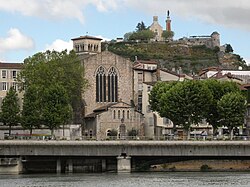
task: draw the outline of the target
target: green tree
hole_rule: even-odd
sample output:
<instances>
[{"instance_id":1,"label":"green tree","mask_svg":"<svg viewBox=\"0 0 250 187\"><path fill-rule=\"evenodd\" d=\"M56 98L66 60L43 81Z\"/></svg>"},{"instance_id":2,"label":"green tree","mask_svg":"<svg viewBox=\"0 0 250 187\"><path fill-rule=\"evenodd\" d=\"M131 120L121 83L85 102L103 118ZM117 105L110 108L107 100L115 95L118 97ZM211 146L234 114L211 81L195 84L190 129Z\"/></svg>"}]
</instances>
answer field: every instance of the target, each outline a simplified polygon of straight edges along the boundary
<instances>
[{"instance_id":1,"label":"green tree","mask_svg":"<svg viewBox=\"0 0 250 187\"><path fill-rule=\"evenodd\" d=\"M233 53L234 50L233 49L231 45L230 44L226 44L225 52L228 53Z\"/></svg>"},{"instance_id":2,"label":"green tree","mask_svg":"<svg viewBox=\"0 0 250 187\"><path fill-rule=\"evenodd\" d=\"M162 34L162 37L166 39L164 40L171 39L174 37L174 32L172 31L168 31L164 30Z\"/></svg>"},{"instance_id":3,"label":"green tree","mask_svg":"<svg viewBox=\"0 0 250 187\"><path fill-rule=\"evenodd\" d=\"M170 119L175 125L182 125L188 134L189 136L189 131L191 124L198 124L204 118L207 111L208 111L209 103L212 99L212 95L209 89L200 81L185 81L183 82L179 82L174 85L167 91L162 90L157 93L159 100L154 103L154 99L150 101L153 107L162 117L166 117ZM149 96L152 98L154 95Z\"/></svg>"},{"instance_id":4,"label":"green tree","mask_svg":"<svg viewBox=\"0 0 250 187\"><path fill-rule=\"evenodd\" d=\"M66 91L64 87L58 84L54 84L56 85L51 85L46 88L45 88L42 100L43 105L41 114L42 114L41 118L43 122L51 131L51 135L55 134L54 133L54 130L59 128L61 125L65 125L70 119L72 115L72 111L68 101L68 96Z\"/></svg>"},{"instance_id":5,"label":"green tree","mask_svg":"<svg viewBox=\"0 0 250 187\"><path fill-rule=\"evenodd\" d=\"M234 127L238 127L242 125L243 125L246 108L246 98L239 92L234 92L236 93L231 92L224 95L218 102L218 107L219 113L221 117L221 123L229 129L230 133L230 137L232 140L233 136L233 131Z\"/></svg>"},{"instance_id":6,"label":"green tree","mask_svg":"<svg viewBox=\"0 0 250 187\"><path fill-rule=\"evenodd\" d=\"M170 89L170 88L174 86L177 82L162 82L160 81L155 84L150 92L149 97L149 101L151 110L156 111L158 111L158 113L161 109L161 105L160 101L163 94L167 93Z\"/></svg>"},{"instance_id":7,"label":"green tree","mask_svg":"<svg viewBox=\"0 0 250 187\"><path fill-rule=\"evenodd\" d=\"M136 27L136 31L139 32L140 31L147 30L147 28L143 21L142 21L138 23Z\"/></svg>"},{"instance_id":8,"label":"green tree","mask_svg":"<svg viewBox=\"0 0 250 187\"><path fill-rule=\"evenodd\" d=\"M130 37L133 33L134 32L127 32L129 33L125 33L124 36L124 41L128 41Z\"/></svg>"},{"instance_id":9,"label":"green tree","mask_svg":"<svg viewBox=\"0 0 250 187\"><path fill-rule=\"evenodd\" d=\"M69 52L68 54L66 50L61 52L51 51L41 52L34 55L25 59L23 68L18 79L21 84L23 89L26 90L30 86L34 85L35 87L39 87L38 94L41 101L43 96L45 88L49 87L52 85L58 84L62 86L65 90L70 103L73 109L74 115L74 119L73 117L75 123L80 123L81 117L82 103L81 96L82 92L87 84L86 80L83 78L84 74L83 66L81 64L78 57L73 50Z\"/></svg>"},{"instance_id":10,"label":"green tree","mask_svg":"<svg viewBox=\"0 0 250 187\"><path fill-rule=\"evenodd\" d=\"M23 108L21 114L21 124L24 129L29 129L30 131L30 136L32 133L33 128L39 128L42 123L41 118L41 113L42 103L39 94L40 93L39 88L34 85L30 85L25 91L24 95L23 104Z\"/></svg>"},{"instance_id":11,"label":"green tree","mask_svg":"<svg viewBox=\"0 0 250 187\"><path fill-rule=\"evenodd\" d=\"M1 108L2 112L1 113L1 122L5 125L9 126L9 135L11 135L11 127L18 124L20 121L20 107L18 103L18 96L16 91L12 86L9 91L8 91L6 96L4 97Z\"/></svg>"},{"instance_id":12,"label":"green tree","mask_svg":"<svg viewBox=\"0 0 250 187\"><path fill-rule=\"evenodd\" d=\"M133 32L131 36L130 34L129 40L135 40L148 41L153 38L154 38L155 34L153 31L149 30L144 30L137 32Z\"/></svg>"},{"instance_id":13,"label":"green tree","mask_svg":"<svg viewBox=\"0 0 250 187\"><path fill-rule=\"evenodd\" d=\"M225 94L233 92L239 92L240 90L236 83L235 82L227 81L223 81L223 82L213 79L209 79L202 82L209 88L209 89L212 94L212 100L209 105L209 109L206 116L206 120L209 124L213 126L214 132L215 133L217 128L221 126L221 122L220 124L221 118L219 114L218 107L218 105L217 107L218 102Z\"/></svg>"}]
</instances>

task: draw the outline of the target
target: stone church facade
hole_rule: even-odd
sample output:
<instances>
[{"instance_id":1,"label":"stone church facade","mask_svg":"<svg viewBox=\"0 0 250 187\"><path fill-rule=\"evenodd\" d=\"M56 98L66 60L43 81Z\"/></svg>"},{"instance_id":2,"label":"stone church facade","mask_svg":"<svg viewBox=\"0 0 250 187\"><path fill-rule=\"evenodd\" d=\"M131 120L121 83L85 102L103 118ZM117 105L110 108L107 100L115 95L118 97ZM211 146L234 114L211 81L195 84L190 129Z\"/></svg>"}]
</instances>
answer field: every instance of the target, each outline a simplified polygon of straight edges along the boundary
<instances>
[{"instance_id":1,"label":"stone church facade","mask_svg":"<svg viewBox=\"0 0 250 187\"><path fill-rule=\"evenodd\" d=\"M143 122L143 114L134 109L133 100L133 63L128 59L119 56L106 50L102 52L98 49L102 42L96 38L87 36L83 36L78 38L72 39L73 41L74 48L79 56L85 71L84 76L88 82L88 86L83 95L84 105L84 123L85 121L83 132L85 136L95 137L98 139L106 139L112 130L117 132L117 139L120 135L120 125L125 123L126 129L125 135L128 135L128 132L135 129L138 133L143 134L143 130L142 126ZM84 46L85 42L89 46L98 46L98 48L90 48L91 51L85 50L89 48L82 48L78 52L78 46ZM90 44L92 40L93 45Z\"/></svg>"}]
</instances>

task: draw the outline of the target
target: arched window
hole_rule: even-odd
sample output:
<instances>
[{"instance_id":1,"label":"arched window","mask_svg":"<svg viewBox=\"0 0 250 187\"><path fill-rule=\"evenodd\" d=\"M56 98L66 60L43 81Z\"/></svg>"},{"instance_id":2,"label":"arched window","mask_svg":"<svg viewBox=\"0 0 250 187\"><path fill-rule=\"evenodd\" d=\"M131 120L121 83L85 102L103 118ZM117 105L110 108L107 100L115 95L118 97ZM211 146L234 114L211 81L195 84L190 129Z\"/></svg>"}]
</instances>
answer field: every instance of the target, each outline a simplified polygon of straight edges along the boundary
<instances>
[{"instance_id":1,"label":"arched window","mask_svg":"<svg viewBox=\"0 0 250 187\"><path fill-rule=\"evenodd\" d=\"M127 112L127 119L129 119L129 109Z\"/></svg>"},{"instance_id":2,"label":"arched window","mask_svg":"<svg viewBox=\"0 0 250 187\"><path fill-rule=\"evenodd\" d=\"M118 78L117 73L114 67L113 67L109 70L108 75L108 102L117 102L118 100Z\"/></svg>"},{"instance_id":3,"label":"arched window","mask_svg":"<svg viewBox=\"0 0 250 187\"><path fill-rule=\"evenodd\" d=\"M116 111L114 109L113 114L113 119L116 119Z\"/></svg>"},{"instance_id":4,"label":"arched window","mask_svg":"<svg viewBox=\"0 0 250 187\"><path fill-rule=\"evenodd\" d=\"M120 119L120 110L118 110L118 119Z\"/></svg>"},{"instance_id":5,"label":"arched window","mask_svg":"<svg viewBox=\"0 0 250 187\"><path fill-rule=\"evenodd\" d=\"M106 102L106 82L105 69L101 66L100 66L97 71L96 74L96 102Z\"/></svg>"},{"instance_id":6,"label":"arched window","mask_svg":"<svg viewBox=\"0 0 250 187\"><path fill-rule=\"evenodd\" d=\"M125 111L123 109L122 114L122 118L125 119Z\"/></svg>"}]
</instances>

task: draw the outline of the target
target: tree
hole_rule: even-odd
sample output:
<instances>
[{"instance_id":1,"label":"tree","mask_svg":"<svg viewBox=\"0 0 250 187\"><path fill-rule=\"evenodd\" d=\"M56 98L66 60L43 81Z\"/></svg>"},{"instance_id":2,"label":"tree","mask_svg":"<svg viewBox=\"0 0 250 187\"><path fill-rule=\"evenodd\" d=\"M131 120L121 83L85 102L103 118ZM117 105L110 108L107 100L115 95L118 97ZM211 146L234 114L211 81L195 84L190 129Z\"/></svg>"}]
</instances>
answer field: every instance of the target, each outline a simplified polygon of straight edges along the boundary
<instances>
[{"instance_id":1,"label":"tree","mask_svg":"<svg viewBox=\"0 0 250 187\"><path fill-rule=\"evenodd\" d=\"M18 103L18 98L16 90L15 90L12 86L3 100L1 110L2 108L1 117L1 122L5 125L9 126L9 135L11 135L11 127L18 124L20 121L20 114L19 116L20 111L20 107Z\"/></svg>"},{"instance_id":2,"label":"tree","mask_svg":"<svg viewBox=\"0 0 250 187\"><path fill-rule=\"evenodd\" d=\"M159 101L150 100L151 106L159 113L161 117L166 117L170 119L175 125L182 125L188 133L191 125L192 124L198 124L204 118L209 106L209 101L211 103L212 95L209 89L200 81L186 81L182 82L179 82L175 84L167 91L163 89L157 92L155 91L158 95ZM153 95L149 96L152 99Z\"/></svg>"},{"instance_id":3,"label":"tree","mask_svg":"<svg viewBox=\"0 0 250 187\"><path fill-rule=\"evenodd\" d=\"M124 36L124 41L128 41L130 37L133 33L134 32L127 32L129 33L125 33Z\"/></svg>"},{"instance_id":4,"label":"tree","mask_svg":"<svg viewBox=\"0 0 250 187\"><path fill-rule=\"evenodd\" d=\"M162 34L162 37L166 39L164 40L171 39L174 37L174 32L172 31L168 31L164 30Z\"/></svg>"},{"instance_id":5,"label":"tree","mask_svg":"<svg viewBox=\"0 0 250 187\"><path fill-rule=\"evenodd\" d=\"M45 88L42 100L43 105L41 113L42 114L41 118L43 122L51 131L51 135L55 134L54 133L54 130L58 128L62 125L65 125L70 119L72 115L72 111L68 101L68 96L66 91L64 87L58 84L54 84L56 85L51 85L46 88Z\"/></svg>"},{"instance_id":6,"label":"tree","mask_svg":"<svg viewBox=\"0 0 250 187\"><path fill-rule=\"evenodd\" d=\"M23 68L18 78L19 82L22 86L22 89L25 90L32 86L38 87L38 95L41 101L44 96L44 91L46 88L56 84L61 85L65 89L67 97L69 98L69 102L73 109L74 115L74 119L73 117L75 123L80 123L81 118L80 114L82 109L82 99L81 95L87 85L87 81L83 78L84 74L84 70L78 57L72 49L68 54L66 50L61 52L51 51L41 52L34 55L25 59Z\"/></svg>"},{"instance_id":7,"label":"tree","mask_svg":"<svg viewBox=\"0 0 250 187\"><path fill-rule=\"evenodd\" d=\"M239 92L240 90L236 83L228 81L223 81L223 82L213 79L209 79L202 82L208 87L208 88L212 94L212 100L209 105L209 109L206 116L206 120L209 124L213 126L214 132L216 132L216 129L221 126L221 122L220 124L221 118L219 114L218 107L218 105L217 107L218 102L223 96L224 95L231 92Z\"/></svg>"},{"instance_id":8,"label":"tree","mask_svg":"<svg viewBox=\"0 0 250 187\"><path fill-rule=\"evenodd\" d=\"M153 38L154 38L155 34L153 31L149 30L144 30L137 32L133 32L131 36L130 34L129 40L136 40L147 41Z\"/></svg>"},{"instance_id":9,"label":"tree","mask_svg":"<svg viewBox=\"0 0 250 187\"><path fill-rule=\"evenodd\" d=\"M136 27L136 31L139 32L140 31L147 30L147 28L144 23L143 21L142 21L138 23Z\"/></svg>"},{"instance_id":10,"label":"tree","mask_svg":"<svg viewBox=\"0 0 250 187\"><path fill-rule=\"evenodd\" d=\"M30 85L25 91L24 96L22 113L21 120L21 124L24 129L29 129L30 131L30 136L32 133L33 128L39 128L42 123L41 118L41 114L42 104L41 99L38 94L42 92L39 91L39 88L34 85Z\"/></svg>"},{"instance_id":11,"label":"tree","mask_svg":"<svg viewBox=\"0 0 250 187\"><path fill-rule=\"evenodd\" d=\"M221 117L221 123L229 129L230 133L230 139L234 138L233 137L233 131L234 127L238 127L242 125L243 125L246 108L246 98L239 92L234 92L236 93L231 92L224 95L218 102L218 110Z\"/></svg>"},{"instance_id":12,"label":"tree","mask_svg":"<svg viewBox=\"0 0 250 187\"><path fill-rule=\"evenodd\" d=\"M226 44L225 52L228 53L233 53L234 50L233 49L231 45L230 44Z\"/></svg>"},{"instance_id":13,"label":"tree","mask_svg":"<svg viewBox=\"0 0 250 187\"><path fill-rule=\"evenodd\" d=\"M160 81L158 82L154 85L152 90L150 92L149 97L149 101L151 110L156 111L158 111L158 113L161 109L161 105L160 100L163 94L168 92L170 89L170 88L174 86L177 82L160 82Z\"/></svg>"}]
</instances>

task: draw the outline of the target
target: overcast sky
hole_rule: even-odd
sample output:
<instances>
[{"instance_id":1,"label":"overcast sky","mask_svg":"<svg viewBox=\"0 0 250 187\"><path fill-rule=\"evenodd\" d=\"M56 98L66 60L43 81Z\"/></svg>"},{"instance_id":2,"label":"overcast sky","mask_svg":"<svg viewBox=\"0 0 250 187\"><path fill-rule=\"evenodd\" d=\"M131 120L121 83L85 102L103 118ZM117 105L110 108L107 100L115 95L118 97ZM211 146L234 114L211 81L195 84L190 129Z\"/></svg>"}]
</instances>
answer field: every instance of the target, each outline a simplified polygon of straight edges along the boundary
<instances>
[{"instance_id":1,"label":"overcast sky","mask_svg":"<svg viewBox=\"0 0 250 187\"><path fill-rule=\"evenodd\" d=\"M170 9L170 14L172 21L172 29L175 33L175 39L185 36L196 35L209 35L214 31L220 32L221 38L221 44L230 43L235 51L243 57L246 61L250 63L250 26L249 22L250 14L250 5L249 0L150 0L7 0L0 0L0 61L9 62L21 62L27 57L44 50L49 49L61 50L66 48L72 49L71 39L85 34L102 37L106 39L114 39L118 37L123 37L124 33L134 30L138 22L143 21L148 27L152 22L152 18L155 14L159 16L159 23L164 27L165 25L166 11Z\"/></svg>"}]
</instances>

